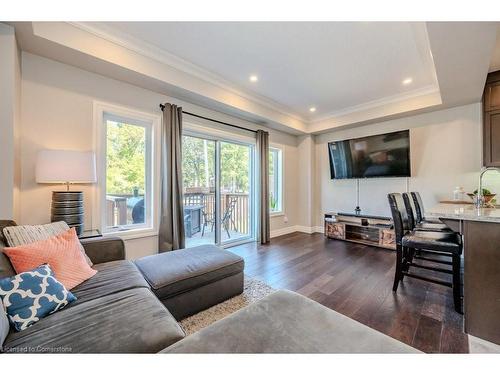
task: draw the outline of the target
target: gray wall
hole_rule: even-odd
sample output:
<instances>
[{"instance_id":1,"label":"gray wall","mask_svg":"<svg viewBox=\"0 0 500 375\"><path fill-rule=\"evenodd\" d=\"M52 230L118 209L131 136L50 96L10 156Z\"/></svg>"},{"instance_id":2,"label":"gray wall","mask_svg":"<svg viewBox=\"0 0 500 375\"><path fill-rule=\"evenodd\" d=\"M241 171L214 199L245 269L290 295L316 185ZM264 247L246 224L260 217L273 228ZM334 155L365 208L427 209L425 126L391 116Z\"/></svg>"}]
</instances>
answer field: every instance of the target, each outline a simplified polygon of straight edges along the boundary
<instances>
[{"instance_id":1,"label":"gray wall","mask_svg":"<svg viewBox=\"0 0 500 375\"><path fill-rule=\"evenodd\" d=\"M18 49L14 32L14 28L6 24L0 23L0 142L0 155L1 167L0 190L0 218L19 220L19 194L20 178L19 139L20 117L21 82L20 53Z\"/></svg>"}]
</instances>

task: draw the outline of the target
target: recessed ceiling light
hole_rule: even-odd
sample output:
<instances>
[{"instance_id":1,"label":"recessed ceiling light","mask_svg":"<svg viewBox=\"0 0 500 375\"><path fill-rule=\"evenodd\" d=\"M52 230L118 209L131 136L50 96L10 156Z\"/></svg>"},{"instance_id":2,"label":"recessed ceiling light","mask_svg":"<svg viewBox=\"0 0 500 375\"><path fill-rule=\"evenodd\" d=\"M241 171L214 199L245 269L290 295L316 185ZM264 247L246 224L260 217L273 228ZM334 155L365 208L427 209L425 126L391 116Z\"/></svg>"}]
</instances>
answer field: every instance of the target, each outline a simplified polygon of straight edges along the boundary
<instances>
[{"instance_id":1,"label":"recessed ceiling light","mask_svg":"<svg viewBox=\"0 0 500 375\"><path fill-rule=\"evenodd\" d=\"M403 85L408 85L412 83L413 81L413 79L411 78L407 78L402 81Z\"/></svg>"},{"instance_id":2,"label":"recessed ceiling light","mask_svg":"<svg viewBox=\"0 0 500 375\"><path fill-rule=\"evenodd\" d=\"M316 107L310 107L309 110L311 112L315 112L316 111Z\"/></svg>"},{"instance_id":3,"label":"recessed ceiling light","mask_svg":"<svg viewBox=\"0 0 500 375\"><path fill-rule=\"evenodd\" d=\"M249 78L250 82L257 82L258 80L258 76L256 75L251 75Z\"/></svg>"}]
</instances>

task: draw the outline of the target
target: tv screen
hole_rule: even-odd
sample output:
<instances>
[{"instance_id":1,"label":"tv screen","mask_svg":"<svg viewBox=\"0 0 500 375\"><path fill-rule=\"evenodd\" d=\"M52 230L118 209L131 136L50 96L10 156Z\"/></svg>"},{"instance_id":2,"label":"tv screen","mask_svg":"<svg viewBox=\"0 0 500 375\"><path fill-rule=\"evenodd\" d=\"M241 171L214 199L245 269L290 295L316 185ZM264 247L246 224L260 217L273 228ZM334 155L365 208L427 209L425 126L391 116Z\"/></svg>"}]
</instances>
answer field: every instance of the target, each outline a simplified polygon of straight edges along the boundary
<instances>
[{"instance_id":1,"label":"tv screen","mask_svg":"<svg viewBox=\"0 0 500 375\"><path fill-rule=\"evenodd\" d=\"M335 141L328 144L330 164L331 179L361 178L382 177L408 177L411 175L410 164L410 147L409 130L395 132L372 136L341 141Z\"/></svg>"}]
</instances>

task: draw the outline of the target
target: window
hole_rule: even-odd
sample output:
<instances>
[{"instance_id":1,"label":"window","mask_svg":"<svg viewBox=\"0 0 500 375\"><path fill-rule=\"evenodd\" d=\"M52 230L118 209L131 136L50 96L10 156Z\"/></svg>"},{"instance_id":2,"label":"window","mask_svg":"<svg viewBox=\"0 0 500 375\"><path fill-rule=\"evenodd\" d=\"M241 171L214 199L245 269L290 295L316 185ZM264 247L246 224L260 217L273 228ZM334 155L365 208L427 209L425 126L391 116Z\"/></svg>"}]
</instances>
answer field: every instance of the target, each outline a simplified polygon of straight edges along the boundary
<instances>
[{"instance_id":1,"label":"window","mask_svg":"<svg viewBox=\"0 0 500 375\"><path fill-rule=\"evenodd\" d=\"M100 107L97 112L100 119L96 124L101 126L99 130L98 149L99 188L100 194L99 204L101 216L100 220L103 233L130 231L135 234L140 230L151 230L156 228L154 197L155 190L153 181L156 177L154 160L155 150L153 139L157 120L154 116L117 108Z\"/></svg>"},{"instance_id":2,"label":"window","mask_svg":"<svg viewBox=\"0 0 500 375\"><path fill-rule=\"evenodd\" d=\"M283 175L282 168L283 170L282 159L282 150L277 148L271 147L269 157L269 170L270 208L270 213L275 214L282 213L283 209L283 198L282 181Z\"/></svg>"}]
</instances>

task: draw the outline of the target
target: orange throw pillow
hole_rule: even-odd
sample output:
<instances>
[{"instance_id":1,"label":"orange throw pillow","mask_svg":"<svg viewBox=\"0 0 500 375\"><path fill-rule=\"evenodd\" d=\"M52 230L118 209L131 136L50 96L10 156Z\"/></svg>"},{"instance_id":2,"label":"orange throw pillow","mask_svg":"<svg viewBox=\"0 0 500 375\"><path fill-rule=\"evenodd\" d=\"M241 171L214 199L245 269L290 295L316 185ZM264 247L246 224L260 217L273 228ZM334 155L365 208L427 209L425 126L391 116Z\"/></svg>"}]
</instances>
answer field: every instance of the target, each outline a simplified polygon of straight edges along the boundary
<instances>
[{"instance_id":1,"label":"orange throw pillow","mask_svg":"<svg viewBox=\"0 0 500 375\"><path fill-rule=\"evenodd\" d=\"M31 270L45 263L49 264L55 275L56 279L64 285L69 290L95 275L97 271L91 268L87 263L84 256L81 251L79 239L74 228L72 228L67 231L60 234L41 241L15 247L8 247L3 249L4 254L8 256L17 274Z\"/></svg>"}]
</instances>

